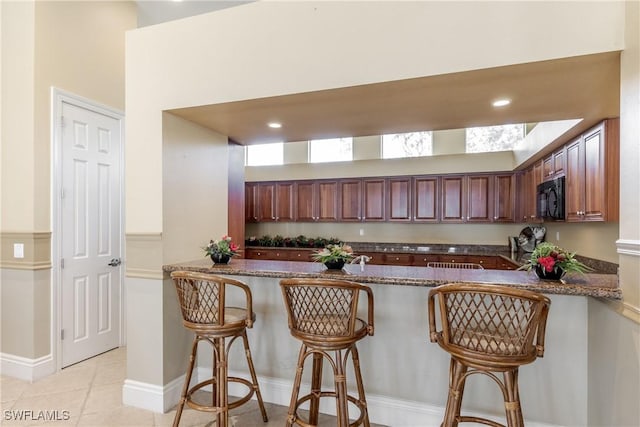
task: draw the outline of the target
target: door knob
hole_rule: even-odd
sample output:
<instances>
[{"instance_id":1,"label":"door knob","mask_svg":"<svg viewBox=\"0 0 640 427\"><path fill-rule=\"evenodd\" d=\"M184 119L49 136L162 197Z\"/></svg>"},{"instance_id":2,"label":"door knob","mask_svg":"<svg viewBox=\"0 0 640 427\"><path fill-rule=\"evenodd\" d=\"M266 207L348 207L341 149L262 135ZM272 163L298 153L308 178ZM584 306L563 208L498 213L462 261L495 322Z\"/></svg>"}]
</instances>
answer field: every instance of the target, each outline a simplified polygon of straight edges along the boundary
<instances>
[{"instance_id":1,"label":"door knob","mask_svg":"<svg viewBox=\"0 0 640 427\"><path fill-rule=\"evenodd\" d=\"M107 264L110 266L115 267L120 265L121 263L121 259L119 258L114 258Z\"/></svg>"}]
</instances>

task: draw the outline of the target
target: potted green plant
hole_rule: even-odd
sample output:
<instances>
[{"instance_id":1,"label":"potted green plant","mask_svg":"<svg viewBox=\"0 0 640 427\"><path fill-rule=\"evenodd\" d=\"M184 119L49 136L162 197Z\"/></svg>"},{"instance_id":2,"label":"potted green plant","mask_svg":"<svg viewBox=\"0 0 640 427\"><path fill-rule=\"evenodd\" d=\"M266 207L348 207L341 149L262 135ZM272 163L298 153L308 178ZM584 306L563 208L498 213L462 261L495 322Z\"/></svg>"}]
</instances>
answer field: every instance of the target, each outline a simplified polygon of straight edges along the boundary
<instances>
[{"instance_id":1,"label":"potted green plant","mask_svg":"<svg viewBox=\"0 0 640 427\"><path fill-rule=\"evenodd\" d=\"M592 271L592 269L579 261L575 257L575 253L572 253L560 247L548 242L542 242L536 246L531 255L530 260L518 269L534 270L540 279L559 280L566 274L578 273L583 274L588 271Z\"/></svg>"},{"instance_id":2,"label":"potted green plant","mask_svg":"<svg viewBox=\"0 0 640 427\"><path fill-rule=\"evenodd\" d=\"M202 249L205 251L205 256L210 256L214 264L227 264L233 256L237 255L239 251L238 245L232 242L232 237L225 235L219 240L210 240L209 244Z\"/></svg>"},{"instance_id":3,"label":"potted green plant","mask_svg":"<svg viewBox=\"0 0 640 427\"><path fill-rule=\"evenodd\" d=\"M323 263L328 269L342 269L345 263L349 262L355 258L353 250L350 246L343 243L338 243L334 244L328 244L322 249L317 251L313 254L311 256L314 261Z\"/></svg>"}]
</instances>

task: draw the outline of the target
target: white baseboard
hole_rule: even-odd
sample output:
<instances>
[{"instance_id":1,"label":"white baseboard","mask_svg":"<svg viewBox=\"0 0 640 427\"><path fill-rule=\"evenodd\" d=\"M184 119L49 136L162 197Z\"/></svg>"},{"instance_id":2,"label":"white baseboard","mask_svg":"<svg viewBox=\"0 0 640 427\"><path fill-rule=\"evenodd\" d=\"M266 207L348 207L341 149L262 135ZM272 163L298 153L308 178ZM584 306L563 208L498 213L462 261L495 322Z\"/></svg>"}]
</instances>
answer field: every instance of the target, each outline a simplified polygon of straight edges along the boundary
<instances>
[{"instance_id":1,"label":"white baseboard","mask_svg":"<svg viewBox=\"0 0 640 427\"><path fill-rule=\"evenodd\" d=\"M126 379L123 386L123 404L148 410L158 413L164 413L170 410L179 400L184 380L184 375L175 379L166 385L162 386Z\"/></svg>"},{"instance_id":2,"label":"white baseboard","mask_svg":"<svg viewBox=\"0 0 640 427\"><path fill-rule=\"evenodd\" d=\"M367 400L370 422L391 427L431 427L440 425L444 412L444 408L419 402L396 399L384 396L367 394ZM164 413L171 409L179 400L180 394L184 379L184 374L163 387L131 380L126 380L123 389L123 404L137 407L160 413ZM258 377L263 401L283 406L288 406L290 402L292 386L292 381L267 377ZM193 374L191 385L211 377L211 368L198 367ZM331 399L323 399L320 404L320 412L335 416L335 405ZM233 396L240 396L246 394L247 390L245 386L237 383L229 383L229 394ZM525 420L528 427L560 427L560 426ZM228 376L235 376L249 379L248 373L234 371L230 371ZM469 413L469 415L491 418L497 417L480 413ZM505 419L497 418L496 421L506 423Z\"/></svg>"},{"instance_id":3,"label":"white baseboard","mask_svg":"<svg viewBox=\"0 0 640 427\"><path fill-rule=\"evenodd\" d=\"M47 355L36 359L31 359L5 353L0 353L0 373L3 375L16 378L27 381L32 382L55 373L55 365L52 354Z\"/></svg>"}]
</instances>

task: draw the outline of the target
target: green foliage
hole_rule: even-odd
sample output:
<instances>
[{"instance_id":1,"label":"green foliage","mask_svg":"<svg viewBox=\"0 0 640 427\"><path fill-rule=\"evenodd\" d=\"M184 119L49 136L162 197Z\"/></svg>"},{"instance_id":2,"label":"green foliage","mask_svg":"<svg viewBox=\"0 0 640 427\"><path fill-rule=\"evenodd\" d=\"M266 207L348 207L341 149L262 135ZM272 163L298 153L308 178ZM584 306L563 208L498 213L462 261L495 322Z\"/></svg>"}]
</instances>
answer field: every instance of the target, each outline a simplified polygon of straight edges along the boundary
<instances>
[{"instance_id":1,"label":"green foliage","mask_svg":"<svg viewBox=\"0 0 640 427\"><path fill-rule=\"evenodd\" d=\"M588 271L593 270L575 258L575 253L571 253L564 249L548 242L541 242L534 250L529 261L518 269L523 269L530 270L540 266L548 272L554 271L558 269L562 269L567 273L578 273L583 274Z\"/></svg>"}]
</instances>

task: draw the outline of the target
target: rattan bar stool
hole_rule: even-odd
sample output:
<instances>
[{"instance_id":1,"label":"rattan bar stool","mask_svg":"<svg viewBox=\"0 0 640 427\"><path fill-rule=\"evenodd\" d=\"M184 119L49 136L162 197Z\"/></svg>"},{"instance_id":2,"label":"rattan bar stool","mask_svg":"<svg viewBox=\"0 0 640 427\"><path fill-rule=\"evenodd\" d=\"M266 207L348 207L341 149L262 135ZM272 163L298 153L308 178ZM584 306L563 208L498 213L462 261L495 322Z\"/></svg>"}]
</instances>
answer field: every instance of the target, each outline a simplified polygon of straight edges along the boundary
<instances>
[{"instance_id":1,"label":"rattan bar stool","mask_svg":"<svg viewBox=\"0 0 640 427\"><path fill-rule=\"evenodd\" d=\"M289 328L292 336L302 341L286 426L298 425L305 427L317 426L320 398L325 397L336 398L337 427L362 426L369 427L369 419L356 342L374 333L374 305L373 294L370 288L353 282L328 279L285 279L280 282L287 311ZM305 361L310 355L313 361L310 393L300 397L300 387ZM327 359L333 371L335 390L321 390L323 359ZM352 358L358 396L348 395L346 381L346 370L349 354ZM359 291L366 291L368 322L357 318ZM358 418L350 424L348 410L348 402L353 403L360 411ZM298 413L298 408L309 400L309 418L305 421Z\"/></svg>"},{"instance_id":2,"label":"rattan bar stool","mask_svg":"<svg viewBox=\"0 0 640 427\"><path fill-rule=\"evenodd\" d=\"M497 427L506 427L501 423L483 418L460 415L461 406L465 382L470 375L478 373L487 375L499 385L504 398L507 427L524 427L524 422L520 402L518 386L518 367L532 362L538 357L543 357L545 329L550 304L550 300L542 294L510 287L485 284L447 284L433 289L429 292L428 305L430 340L437 343L451 355L449 379L449 392L442 427L458 426L458 422L474 422ZM435 303L436 298L438 302L441 330L437 331ZM502 381L496 374L502 373Z\"/></svg>"},{"instance_id":3,"label":"rattan bar stool","mask_svg":"<svg viewBox=\"0 0 640 427\"><path fill-rule=\"evenodd\" d=\"M468 263L446 262L428 262L427 267L438 268L442 268L465 269L477 269L484 270L484 267L482 265L475 263Z\"/></svg>"},{"instance_id":4,"label":"rattan bar stool","mask_svg":"<svg viewBox=\"0 0 640 427\"><path fill-rule=\"evenodd\" d=\"M195 333L187 372L180 400L173 423L174 427L178 427L185 403L191 408L216 414L216 426L221 427L228 427L229 410L248 402L255 392L264 422L268 420L252 360L246 332L246 328L251 328L256 317L252 310L252 298L250 289L243 283L235 280L202 273L176 271L171 273L177 292L183 318L183 325L189 330ZM189 388L197 352L197 346L200 341L206 341L213 346L213 378L201 382ZM252 381L240 377L228 377L228 353L232 344L237 338L241 338L244 344L245 353ZM245 294L245 308L225 307L226 290L230 287L239 288ZM228 397L228 382L241 383L249 389L245 396L230 403ZM195 402L192 398L193 393L208 385L212 386L212 405L205 405Z\"/></svg>"}]
</instances>

